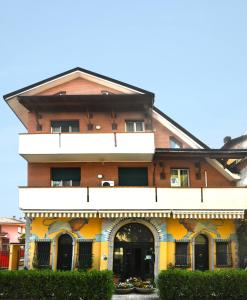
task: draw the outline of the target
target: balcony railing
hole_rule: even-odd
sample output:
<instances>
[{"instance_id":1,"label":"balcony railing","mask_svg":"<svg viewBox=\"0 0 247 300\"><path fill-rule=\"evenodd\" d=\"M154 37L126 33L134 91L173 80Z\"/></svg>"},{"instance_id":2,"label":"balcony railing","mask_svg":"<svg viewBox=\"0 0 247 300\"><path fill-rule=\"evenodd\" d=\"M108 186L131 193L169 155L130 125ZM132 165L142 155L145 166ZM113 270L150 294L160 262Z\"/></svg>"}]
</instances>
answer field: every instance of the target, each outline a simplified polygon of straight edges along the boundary
<instances>
[{"instance_id":1,"label":"balcony railing","mask_svg":"<svg viewBox=\"0 0 247 300\"><path fill-rule=\"evenodd\" d=\"M98 213L131 211L134 212L141 212L150 211L161 212L168 211L174 215L181 218L190 216L201 217L205 217L205 214L216 218L220 216L225 212L229 218L234 217L239 214L243 217L243 212L247 207L247 188L163 188L141 187L94 187L90 188L78 187L57 187L43 188L21 187L19 190L19 206L23 211L42 212L57 212L61 211L80 212L84 211Z\"/></svg>"},{"instance_id":2,"label":"balcony railing","mask_svg":"<svg viewBox=\"0 0 247 300\"><path fill-rule=\"evenodd\" d=\"M155 147L154 142L154 133L146 132L142 133L95 133L91 134L73 133L41 134L19 134L19 154L21 155L30 162L45 162L68 161L70 162L77 161L151 161L153 156Z\"/></svg>"}]
</instances>

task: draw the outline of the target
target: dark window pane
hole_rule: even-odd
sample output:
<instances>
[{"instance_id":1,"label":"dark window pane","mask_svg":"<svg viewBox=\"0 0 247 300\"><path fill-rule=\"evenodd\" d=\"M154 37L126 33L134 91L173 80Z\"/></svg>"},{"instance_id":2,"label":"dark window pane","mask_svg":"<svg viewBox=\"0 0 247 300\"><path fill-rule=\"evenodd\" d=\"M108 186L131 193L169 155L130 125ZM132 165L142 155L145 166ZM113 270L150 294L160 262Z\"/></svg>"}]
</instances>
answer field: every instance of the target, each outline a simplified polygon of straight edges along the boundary
<instances>
[{"instance_id":1,"label":"dark window pane","mask_svg":"<svg viewBox=\"0 0 247 300\"><path fill-rule=\"evenodd\" d=\"M49 267L50 261L50 242L45 242L41 241L43 242L36 242L36 247L37 267Z\"/></svg>"},{"instance_id":2,"label":"dark window pane","mask_svg":"<svg viewBox=\"0 0 247 300\"><path fill-rule=\"evenodd\" d=\"M227 242L216 242L216 260L217 266L226 266L230 265L230 258L229 247L229 243Z\"/></svg>"},{"instance_id":3,"label":"dark window pane","mask_svg":"<svg viewBox=\"0 0 247 300\"><path fill-rule=\"evenodd\" d=\"M120 168L118 169L119 179L119 186L148 186L148 169L146 168Z\"/></svg>"},{"instance_id":4,"label":"dark window pane","mask_svg":"<svg viewBox=\"0 0 247 300\"><path fill-rule=\"evenodd\" d=\"M53 186L80 186L81 174L81 169L79 168L52 168L51 171L51 179L53 183Z\"/></svg>"},{"instance_id":5,"label":"dark window pane","mask_svg":"<svg viewBox=\"0 0 247 300\"><path fill-rule=\"evenodd\" d=\"M79 120L63 120L59 121L51 121L51 124L52 132L79 132Z\"/></svg>"},{"instance_id":6,"label":"dark window pane","mask_svg":"<svg viewBox=\"0 0 247 300\"><path fill-rule=\"evenodd\" d=\"M175 265L178 266L187 266L189 265L189 261L188 248L189 244L186 242L176 242L175 247Z\"/></svg>"},{"instance_id":7,"label":"dark window pane","mask_svg":"<svg viewBox=\"0 0 247 300\"><path fill-rule=\"evenodd\" d=\"M78 261L78 269L88 269L92 267L92 242L86 242L82 241L84 242L79 242L79 246Z\"/></svg>"}]
</instances>

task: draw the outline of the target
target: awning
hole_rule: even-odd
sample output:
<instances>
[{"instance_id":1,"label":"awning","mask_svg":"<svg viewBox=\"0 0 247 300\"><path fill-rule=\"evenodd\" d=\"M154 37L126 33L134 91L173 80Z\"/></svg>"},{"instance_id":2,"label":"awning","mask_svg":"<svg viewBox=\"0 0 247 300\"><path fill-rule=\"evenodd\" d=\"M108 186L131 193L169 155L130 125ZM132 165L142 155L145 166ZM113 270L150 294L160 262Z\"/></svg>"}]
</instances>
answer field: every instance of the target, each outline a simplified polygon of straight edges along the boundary
<instances>
[{"instance_id":1,"label":"awning","mask_svg":"<svg viewBox=\"0 0 247 300\"><path fill-rule=\"evenodd\" d=\"M217 210L213 211L212 210L204 211L206 210L200 211L195 211L193 210L189 211L185 210L182 211L178 210L173 210L172 213L173 218L184 219L243 219L244 217L244 210L237 210L239 211L233 210L227 210L221 211Z\"/></svg>"},{"instance_id":2,"label":"awning","mask_svg":"<svg viewBox=\"0 0 247 300\"><path fill-rule=\"evenodd\" d=\"M163 210L133 211L112 211L108 210L106 211L82 211L78 212L69 211L71 212L65 211L56 212L54 211L24 211L25 217L55 217L60 218L64 217L69 218L106 218L159 218L189 219L244 219L244 210L171 210Z\"/></svg>"}]
</instances>

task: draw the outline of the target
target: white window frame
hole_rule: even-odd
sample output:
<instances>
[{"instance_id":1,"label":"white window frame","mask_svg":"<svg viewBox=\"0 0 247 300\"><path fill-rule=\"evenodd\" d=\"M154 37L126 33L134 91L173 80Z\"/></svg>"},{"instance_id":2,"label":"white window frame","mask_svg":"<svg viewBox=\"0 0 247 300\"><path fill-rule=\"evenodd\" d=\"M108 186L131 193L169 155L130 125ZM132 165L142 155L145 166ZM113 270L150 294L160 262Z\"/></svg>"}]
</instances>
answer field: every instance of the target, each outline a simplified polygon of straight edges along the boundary
<instances>
[{"instance_id":1,"label":"white window frame","mask_svg":"<svg viewBox=\"0 0 247 300\"><path fill-rule=\"evenodd\" d=\"M72 180L68 180L65 182L69 182L69 185L65 185L64 182L64 180L51 180L51 186L54 187L71 187L73 186L73 182Z\"/></svg>"},{"instance_id":2,"label":"white window frame","mask_svg":"<svg viewBox=\"0 0 247 300\"><path fill-rule=\"evenodd\" d=\"M127 132L131 133L132 131L127 131L127 123L130 122L134 124L134 130L133 132L145 132L145 124L144 120L125 120L125 132ZM142 129L144 130L140 131L137 131L136 128L136 124L137 122L141 122L142 124Z\"/></svg>"},{"instance_id":3,"label":"white window frame","mask_svg":"<svg viewBox=\"0 0 247 300\"><path fill-rule=\"evenodd\" d=\"M51 125L51 133L57 133L62 133L61 129L62 127L63 126L57 127L52 127ZM72 128L72 127L73 126L69 125L69 131L67 132L63 132L64 133L73 133ZM80 131L80 122L78 119L79 123L79 131L77 132L73 132L75 133L79 133ZM55 132L53 130L53 128L59 128L59 131L55 131ZM55 120L58 121L67 121L65 120ZM75 121L73 120L67 120L70 121Z\"/></svg>"},{"instance_id":4,"label":"white window frame","mask_svg":"<svg viewBox=\"0 0 247 300\"><path fill-rule=\"evenodd\" d=\"M182 186L181 185L181 171L187 170L185 171L187 171L188 179L188 186L186 187L190 187L190 173L188 168L171 168L170 175L170 183L171 187L178 187L187 188ZM173 185L171 180L172 176L172 170L177 170L178 172L178 178L179 182L178 185Z\"/></svg>"}]
</instances>

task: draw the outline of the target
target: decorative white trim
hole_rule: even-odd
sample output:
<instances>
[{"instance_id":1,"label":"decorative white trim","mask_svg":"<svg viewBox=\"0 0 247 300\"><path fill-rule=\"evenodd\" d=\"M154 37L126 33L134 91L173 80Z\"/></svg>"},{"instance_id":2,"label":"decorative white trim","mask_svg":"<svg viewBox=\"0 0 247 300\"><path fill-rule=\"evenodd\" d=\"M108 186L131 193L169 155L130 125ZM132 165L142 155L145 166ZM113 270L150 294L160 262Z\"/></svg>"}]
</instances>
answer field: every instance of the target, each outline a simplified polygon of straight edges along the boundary
<instances>
[{"instance_id":1,"label":"decorative white trim","mask_svg":"<svg viewBox=\"0 0 247 300\"><path fill-rule=\"evenodd\" d=\"M159 228L159 222L155 222L154 220L150 219L151 220L137 219L118 219L116 220L115 220L111 223L109 223L109 228L107 229L108 235L109 246L108 261L108 270L112 270L113 268L113 260L114 240L115 236L118 230L123 226L130 223L138 223L142 224L148 228L152 233L154 237L154 249L155 253L154 272L154 277L158 277L157 276L159 272L160 250L160 241L162 238L162 229Z\"/></svg>"},{"instance_id":2,"label":"decorative white trim","mask_svg":"<svg viewBox=\"0 0 247 300\"><path fill-rule=\"evenodd\" d=\"M152 211L111 211L79 212L47 212L27 211L23 210L26 218L35 217L70 217L93 218L110 218L108 219L117 218L166 218L183 219L185 218L194 219L244 219L244 210L174 210Z\"/></svg>"},{"instance_id":3,"label":"decorative white trim","mask_svg":"<svg viewBox=\"0 0 247 300\"><path fill-rule=\"evenodd\" d=\"M236 211L222 211L212 210L208 211L204 210L200 211L193 210L189 211L185 211L181 210L182 211L175 211L175 210L172 212L173 218L184 219L188 218L189 219L243 219L244 217L244 210Z\"/></svg>"},{"instance_id":4,"label":"decorative white trim","mask_svg":"<svg viewBox=\"0 0 247 300\"><path fill-rule=\"evenodd\" d=\"M99 211L99 218L154 218L152 217L161 218L169 218L171 214L171 212L169 211L164 211L166 210L162 211L104 211Z\"/></svg>"}]
</instances>

